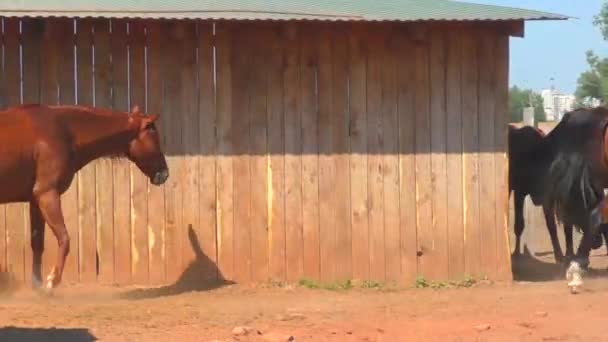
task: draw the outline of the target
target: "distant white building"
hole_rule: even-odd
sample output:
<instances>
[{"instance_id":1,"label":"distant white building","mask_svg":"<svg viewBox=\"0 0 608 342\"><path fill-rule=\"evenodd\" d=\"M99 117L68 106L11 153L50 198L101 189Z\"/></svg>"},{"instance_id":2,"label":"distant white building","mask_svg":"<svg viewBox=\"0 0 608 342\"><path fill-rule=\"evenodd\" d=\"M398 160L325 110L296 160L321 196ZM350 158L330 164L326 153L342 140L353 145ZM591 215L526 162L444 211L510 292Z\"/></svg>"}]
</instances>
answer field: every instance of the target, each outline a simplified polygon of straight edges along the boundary
<instances>
[{"instance_id":1,"label":"distant white building","mask_svg":"<svg viewBox=\"0 0 608 342\"><path fill-rule=\"evenodd\" d=\"M541 95L543 99L543 104L546 115L547 121L560 121L563 115L567 112L572 110L576 100L575 96L571 94L565 94L561 93L553 87L550 89L545 89L541 91Z\"/></svg>"}]
</instances>

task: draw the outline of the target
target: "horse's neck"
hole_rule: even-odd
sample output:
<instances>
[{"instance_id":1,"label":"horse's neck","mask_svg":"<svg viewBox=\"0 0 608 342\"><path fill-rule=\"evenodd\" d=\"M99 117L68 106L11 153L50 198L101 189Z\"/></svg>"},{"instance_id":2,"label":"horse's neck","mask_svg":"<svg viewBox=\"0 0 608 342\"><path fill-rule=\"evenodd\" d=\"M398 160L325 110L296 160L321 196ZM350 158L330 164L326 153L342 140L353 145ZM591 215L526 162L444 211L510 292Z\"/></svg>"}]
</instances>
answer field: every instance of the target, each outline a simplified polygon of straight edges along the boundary
<instances>
[{"instance_id":1,"label":"horse's neck","mask_svg":"<svg viewBox=\"0 0 608 342\"><path fill-rule=\"evenodd\" d=\"M73 138L72 142L76 160L76 168L80 169L93 160L103 157L115 155L121 155L127 152L128 143L132 138L134 133L128 124L128 116L119 114L113 115L85 114L77 112L68 113L67 125Z\"/></svg>"}]
</instances>

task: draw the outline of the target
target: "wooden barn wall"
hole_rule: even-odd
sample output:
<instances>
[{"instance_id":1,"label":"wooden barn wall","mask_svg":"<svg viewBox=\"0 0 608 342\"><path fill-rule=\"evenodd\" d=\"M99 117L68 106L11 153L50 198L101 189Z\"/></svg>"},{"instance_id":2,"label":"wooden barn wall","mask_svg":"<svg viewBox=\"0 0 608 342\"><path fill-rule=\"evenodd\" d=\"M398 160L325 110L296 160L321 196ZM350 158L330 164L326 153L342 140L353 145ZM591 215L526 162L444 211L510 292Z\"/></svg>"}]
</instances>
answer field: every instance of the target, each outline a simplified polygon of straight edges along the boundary
<instances>
[{"instance_id":1,"label":"wooden barn wall","mask_svg":"<svg viewBox=\"0 0 608 342\"><path fill-rule=\"evenodd\" d=\"M508 75L508 35L493 26L321 24L251 24L194 22L54 19L46 20L6 18L2 20L2 69L0 75L0 106L7 107L22 103L85 104L125 111L135 105L161 116L160 128L171 174L167 185L155 187L128 161L101 159L82 169L61 201L73 243L64 278L67 282L95 282L121 284L167 284L223 278L240 282L310 278L322 280L357 279L412 282L419 274L428 279L460 279L467 276L511 279L507 224L506 120ZM19 280L30 281L31 257L28 206L22 203L0 206L0 263ZM47 229L43 268L48 273L58 247Z\"/></svg>"}]
</instances>

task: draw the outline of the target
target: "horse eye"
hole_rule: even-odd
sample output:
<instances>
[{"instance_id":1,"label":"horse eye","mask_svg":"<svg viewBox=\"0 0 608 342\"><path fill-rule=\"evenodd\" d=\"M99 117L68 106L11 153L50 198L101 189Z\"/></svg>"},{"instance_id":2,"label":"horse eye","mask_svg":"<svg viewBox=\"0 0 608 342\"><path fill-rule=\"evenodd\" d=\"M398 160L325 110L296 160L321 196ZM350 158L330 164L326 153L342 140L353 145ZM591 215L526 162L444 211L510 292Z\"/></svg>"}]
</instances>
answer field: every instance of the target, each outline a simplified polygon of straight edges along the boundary
<instances>
[{"instance_id":1,"label":"horse eye","mask_svg":"<svg viewBox=\"0 0 608 342\"><path fill-rule=\"evenodd\" d=\"M147 126L147 130L152 131L150 132L155 132L156 130L155 126L154 124L150 124Z\"/></svg>"}]
</instances>

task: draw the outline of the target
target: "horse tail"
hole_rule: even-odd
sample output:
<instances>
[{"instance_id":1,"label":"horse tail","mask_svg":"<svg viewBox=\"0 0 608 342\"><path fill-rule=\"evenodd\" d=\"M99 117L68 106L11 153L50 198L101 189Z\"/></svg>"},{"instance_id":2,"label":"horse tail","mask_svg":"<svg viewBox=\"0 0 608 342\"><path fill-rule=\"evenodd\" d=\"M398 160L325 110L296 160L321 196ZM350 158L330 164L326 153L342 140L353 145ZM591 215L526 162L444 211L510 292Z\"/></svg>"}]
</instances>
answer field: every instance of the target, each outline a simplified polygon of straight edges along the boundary
<instances>
[{"instance_id":1,"label":"horse tail","mask_svg":"<svg viewBox=\"0 0 608 342\"><path fill-rule=\"evenodd\" d=\"M561 222L567 222L573 224L580 230L580 228L588 225L588 213L591 208L596 205L601 198L593 185L591 170L591 166L589 162L582 153L574 152L568 153L558 153L556 157L550 166L546 187L547 191L547 200L554 209L557 217Z\"/></svg>"}]
</instances>

